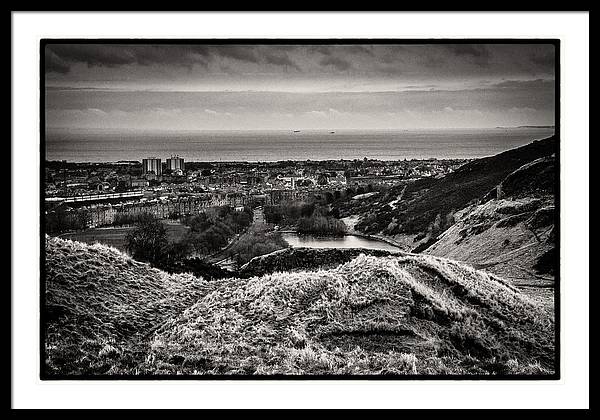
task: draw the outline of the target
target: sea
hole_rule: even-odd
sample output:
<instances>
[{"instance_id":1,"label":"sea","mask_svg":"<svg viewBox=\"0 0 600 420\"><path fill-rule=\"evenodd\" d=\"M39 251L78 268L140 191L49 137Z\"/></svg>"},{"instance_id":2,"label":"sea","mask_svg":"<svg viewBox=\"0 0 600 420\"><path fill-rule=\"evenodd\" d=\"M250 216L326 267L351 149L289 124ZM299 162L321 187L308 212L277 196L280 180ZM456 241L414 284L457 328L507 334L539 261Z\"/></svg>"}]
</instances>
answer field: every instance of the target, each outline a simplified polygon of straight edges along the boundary
<instances>
[{"instance_id":1,"label":"sea","mask_svg":"<svg viewBox=\"0 0 600 420\"><path fill-rule=\"evenodd\" d=\"M290 160L348 160L368 158L381 160L478 158L492 155L554 135L554 127L521 127L515 128L465 129L411 130L315 130L231 131L144 131L112 130L102 131L54 129L47 130L45 142L46 160L65 160L71 162L103 162L136 161L149 157L167 158L173 155L178 155L188 161L224 162L231 161L266 162Z\"/></svg>"}]
</instances>

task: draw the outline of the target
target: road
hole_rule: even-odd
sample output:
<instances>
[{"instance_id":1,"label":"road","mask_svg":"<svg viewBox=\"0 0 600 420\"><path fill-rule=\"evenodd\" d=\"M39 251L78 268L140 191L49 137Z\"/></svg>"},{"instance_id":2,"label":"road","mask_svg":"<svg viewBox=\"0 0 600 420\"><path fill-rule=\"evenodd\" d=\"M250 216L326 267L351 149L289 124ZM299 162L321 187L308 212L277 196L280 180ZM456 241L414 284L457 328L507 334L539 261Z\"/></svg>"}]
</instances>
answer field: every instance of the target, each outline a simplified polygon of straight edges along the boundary
<instances>
[{"instance_id":1,"label":"road","mask_svg":"<svg viewBox=\"0 0 600 420\"><path fill-rule=\"evenodd\" d=\"M254 215L253 219L252 226L256 226L265 225L266 223L264 216L264 212L262 207L257 207L254 211Z\"/></svg>"}]
</instances>

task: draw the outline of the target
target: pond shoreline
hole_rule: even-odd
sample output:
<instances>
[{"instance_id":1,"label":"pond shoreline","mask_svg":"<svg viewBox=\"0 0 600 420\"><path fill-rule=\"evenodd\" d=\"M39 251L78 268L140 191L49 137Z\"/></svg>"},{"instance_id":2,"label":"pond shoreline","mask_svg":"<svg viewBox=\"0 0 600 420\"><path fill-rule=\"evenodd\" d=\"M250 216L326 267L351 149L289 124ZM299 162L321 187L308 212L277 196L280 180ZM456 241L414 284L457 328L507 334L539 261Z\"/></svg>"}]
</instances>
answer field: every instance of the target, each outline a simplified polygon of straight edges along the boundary
<instances>
[{"instance_id":1,"label":"pond shoreline","mask_svg":"<svg viewBox=\"0 0 600 420\"><path fill-rule=\"evenodd\" d=\"M365 234L359 233L348 233L339 236L327 235L322 236L310 234L302 234L295 230L282 230L278 233L287 234L291 234L296 235L299 237L305 236L306 237L312 237L318 239L329 239L333 240L345 237L354 237L364 239L370 241L379 242L384 243L392 247L399 252L406 252L401 244L393 240L388 238ZM290 247L294 247L291 243Z\"/></svg>"}]
</instances>

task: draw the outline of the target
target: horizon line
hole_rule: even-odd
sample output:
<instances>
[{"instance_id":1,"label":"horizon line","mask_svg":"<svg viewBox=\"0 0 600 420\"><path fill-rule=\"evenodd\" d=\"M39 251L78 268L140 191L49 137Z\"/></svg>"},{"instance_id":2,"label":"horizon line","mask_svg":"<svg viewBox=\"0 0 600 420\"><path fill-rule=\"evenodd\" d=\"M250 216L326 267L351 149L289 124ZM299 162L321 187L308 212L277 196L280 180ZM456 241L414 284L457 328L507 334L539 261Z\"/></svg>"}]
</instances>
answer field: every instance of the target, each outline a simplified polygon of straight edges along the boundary
<instances>
[{"instance_id":1,"label":"horizon line","mask_svg":"<svg viewBox=\"0 0 600 420\"><path fill-rule=\"evenodd\" d=\"M108 132L123 131L133 131L142 132L146 131L159 132L227 132L254 131L259 131L263 132L268 131L288 131L292 132L299 131L329 131L333 130L344 131L396 131L429 130L433 131L442 130L465 130L498 129L531 128L556 128L556 124L522 124L524 125L512 126L460 127L420 127L398 128L338 128L334 127L330 128L250 128L224 129L212 129L196 128L192 129L160 128L111 128L95 127L91 128L81 127L46 127L46 131L57 130L92 131L97 132L104 131Z\"/></svg>"}]
</instances>

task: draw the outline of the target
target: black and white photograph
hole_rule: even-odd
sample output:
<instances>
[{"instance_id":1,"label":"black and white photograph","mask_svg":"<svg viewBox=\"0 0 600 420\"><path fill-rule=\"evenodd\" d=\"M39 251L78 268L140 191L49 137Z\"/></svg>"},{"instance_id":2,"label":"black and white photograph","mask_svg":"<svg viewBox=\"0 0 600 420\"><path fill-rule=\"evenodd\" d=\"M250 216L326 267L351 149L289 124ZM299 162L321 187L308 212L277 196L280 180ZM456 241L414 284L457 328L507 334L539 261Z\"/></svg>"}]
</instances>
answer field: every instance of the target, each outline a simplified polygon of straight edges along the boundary
<instances>
[{"instance_id":1,"label":"black and white photograph","mask_svg":"<svg viewBox=\"0 0 600 420\"><path fill-rule=\"evenodd\" d=\"M12 14L12 217L11 346L12 404L22 408L554 408L589 406L589 14L530 13L146 12L20 12Z\"/></svg>"},{"instance_id":2,"label":"black and white photograph","mask_svg":"<svg viewBox=\"0 0 600 420\"><path fill-rule=\"evenodd\" d=\"M370 43L339 40L206 43L127 40L94 42L44 40L44 258L43 377L182 375L450 376L463 375L556 377L556 360L557 194L560 139L556 131L556 41L434 42L396 39Z\"/></svg>"}]
</instances>

